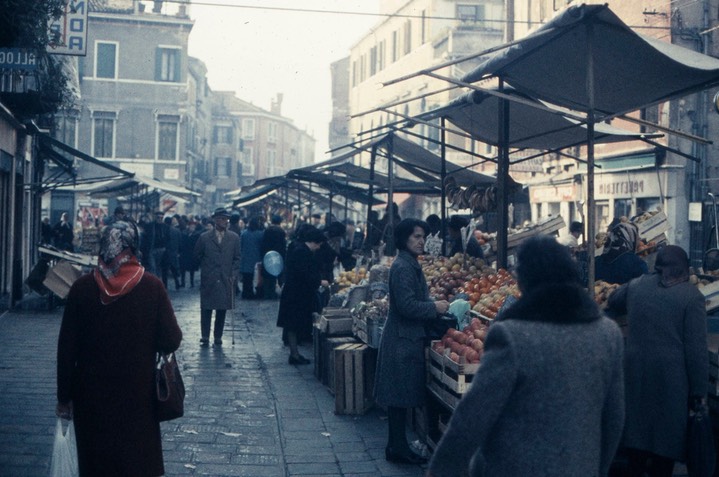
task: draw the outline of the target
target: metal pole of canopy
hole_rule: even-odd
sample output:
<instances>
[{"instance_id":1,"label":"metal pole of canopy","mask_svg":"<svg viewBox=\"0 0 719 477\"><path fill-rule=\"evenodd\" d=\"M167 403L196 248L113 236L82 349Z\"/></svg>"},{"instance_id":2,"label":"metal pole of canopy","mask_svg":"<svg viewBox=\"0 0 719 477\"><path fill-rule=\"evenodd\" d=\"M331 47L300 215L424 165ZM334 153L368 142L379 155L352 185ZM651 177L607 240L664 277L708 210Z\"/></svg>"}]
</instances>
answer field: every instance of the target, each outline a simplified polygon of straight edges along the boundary
<instances>
[{"instance_id":1,"label":"metal pole of canopy","mask_svg":"<svg viewBox=\"0 0 719 477\"><path fill-rule=\"evenodd\" d=\"M371 232L370 227L376 228L377 224L371 221L371 215L373 203L374 184L375 174L375 167L377 151L377 143L371 147L370 169L369 176L370 179L369 184L367 206L367 218L365 228L365 245L370 244L370 234Z\"/></svg>"},{"instance_id":2,"label":"metal pole of canopy","mask_svg":"<svg viewBox=\"0 0 719 477\"><path fill-rule=\"evenodd\" d=\"M596 213L594 191L594 144L595 108L594 59L593 43L594 41L594 30L591 23L587 23L587 43L588 47L587 62L587 83L586 85L588 97L587 134L587 208L587 241L588 263L588 291L591 298L594 298L595 252Z\"/></svg>"},{"instance_id":3,"label":"metal pole of canopy","mask_svg":"<svg viewBox=\"0 0 719 477\"><path fill-rule=\"evenodd\" d=\"M499 135L498 142L499 152L497 174L498 188L497 235L497 268L507 268L508 244L508 213L509 159L509 102L505 99L500 99L499 103L498 114ZM502 79L499 79L499 91L504 93L504 83Z\"/></svg>"},{"instance_id":4,"label":"metal pole of canopy","mask_svg":"<svg viewBox=\"0 0 719 477\"><path fill-rule=\"evenodd\" d=\"M441 124L441 169L440 173L441 199L440 203L441 209L441 216L440 237L442 240L441 255L446 256L447 255L446 230L447 225L446 222L446 190L445 186L446 176L446 140L445 117L441 117Z\"/></svg>"},{"instance_id":5,"label":"metal pole of canopy","mask_svg":"<svg viewBox=\"0 0 719 477\"><path fill-rule=\"evenodd\" d=\"M348 214L349 204L348 206L349 201L349 197L347 196L345 196L344 213L344 218L346 223L348 219ZM349 187L349 182L347 178L346 181L346 187Z\"/></svg>"},{"instance_id":6,"label":"metal pole of canopy","mask_svg":"<svg viewBox=\"0 0 719 477\"><path fill-rule=\"evenodd\" d=\"M297 195L298 209L298 213L300 213L301 215L302 210L301 193L300 186L300 182L301 181L297 180ZM308 221L310 221L309 218L308 216Z\"/></svg>"},{"instance_id":7,"label":"metal pole of canopy","mask_svg":"<svg viewBox=\"0 0 719 477\"><path fill-rule=\"evenodd\" d=\"M395 228L394 218L393 181L394 183L393 158L393 142L394 134L389 134L386 148L388 164L388 198L387 209L389 216L388 224L389 230L387 235L388 239L388 243L385 244L385 251L392 257L396 252L394 240L394 226Z\"/></svg>"}]
</instances>

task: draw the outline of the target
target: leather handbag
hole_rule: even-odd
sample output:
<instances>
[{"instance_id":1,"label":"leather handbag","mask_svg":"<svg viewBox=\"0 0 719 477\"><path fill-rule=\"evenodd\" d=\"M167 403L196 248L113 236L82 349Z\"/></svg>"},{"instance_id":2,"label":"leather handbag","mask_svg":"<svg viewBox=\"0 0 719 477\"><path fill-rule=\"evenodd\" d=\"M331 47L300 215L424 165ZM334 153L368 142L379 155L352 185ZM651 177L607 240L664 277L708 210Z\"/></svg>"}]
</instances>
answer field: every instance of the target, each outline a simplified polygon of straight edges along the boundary
<instances>
[{"instance_id":1,"label":"leather handbag","mask_svg":"<svg viewBox=\"0 0 719 477\"><path fill-rule=\"evenodd\" d=\"M158 352L156 360L155 376L156 386L156 413L158 421L167 421L184 416L184 406L185 388L177 361L174 353L164 354Z\"/></svg>"},{"instance_id":2,"label":"leather handbag","mask_svg":"<svg viewBox=\"0 0 719 477\"><path fill-rule=\"evenodd\" d=\"M687 439L687 456L686 463L689 477L710 477L714 475L716 460L716 453L714 444L713 431L708 409L705 403L692 405L689 415Z\"/></svg>"}]
</instances>

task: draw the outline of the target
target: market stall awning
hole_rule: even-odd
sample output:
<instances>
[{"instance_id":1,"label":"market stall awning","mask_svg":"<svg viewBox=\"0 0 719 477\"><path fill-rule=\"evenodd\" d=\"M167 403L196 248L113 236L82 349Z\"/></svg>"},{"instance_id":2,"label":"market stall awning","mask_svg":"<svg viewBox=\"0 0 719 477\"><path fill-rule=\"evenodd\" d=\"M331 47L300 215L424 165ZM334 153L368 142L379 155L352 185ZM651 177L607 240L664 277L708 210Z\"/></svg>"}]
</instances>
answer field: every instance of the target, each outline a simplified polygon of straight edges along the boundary
<instances>
[{"instance_id":1,"label":"market stall awning","mask_svg":"<svg viewBox=\"0 0 719 477\"><path fill-rule=\"evenodd\" d=\"M91 196L101 198L108 198L131 194L141 187L145 187L163 192L182 199L187 199L193 196L201 195L186 188L139 175L135 175L131 177L122 177L93 183L61 186L56 189L61 190L84 193Z\"/></svg>"},{"instance_id":2,"label":"market stall awning","mask_svg":"<svg viewBox=\"0 0 719 477\"><path fill-rule=\"evenodd\" d=\"M475 69L460 79L464 82L471 83L496 75L510 85L539 99L578 111L587 111L592 103L597 114L616 116L677 97L719 85L719 59L714 58L670 43L637 34L623 22L605 5L578 5L569 8L514 45L492 55ZM594 76L592 101L587 86L588 71L593 71Z\"/></svg>"},{"instance_id":3,"label":"market stall awning","mask_svg":"<svg viewBox=\"0 0 719 477\"><path fill-rule=\"evenodd\" d=\"M387 157L391 143L391 153L394 162L419 180L439 188L442 163L442 159L435 154L416 143L398 136L394 133L390 133L357 146L352 150L325 161L299 169L316 171L329 170L336 166L350 162L359 154L376 146L382 156ZM459 186L467 187L472 185L485 187L496 183L495 177L476 172L466 167L462 167L446 160L446 173L454 178Z\"/></svg>"},{"instance_id":4,"label":"market stall awning","mask_svg":"<svg viewBox=\"0 0 719 477\"><path fill-rule=\"evenodd\" d=\"M505 93L522 101L509 101L509 135L508 148L527 148L541 150L557 150L587 143L587 126L565 115L563 110L552 108L510 88L505 88ZM459 97L442 107L417 116L418 119L429 120L442 117L470 135L475 139L498 147L500 141L499 110L503 101L499 97L482 91L472 91ZM600 143L620 142L661 137L661 134L636 133L601 123L596 125L594 132L595 142Z\"/></svg>"}]
</instances>

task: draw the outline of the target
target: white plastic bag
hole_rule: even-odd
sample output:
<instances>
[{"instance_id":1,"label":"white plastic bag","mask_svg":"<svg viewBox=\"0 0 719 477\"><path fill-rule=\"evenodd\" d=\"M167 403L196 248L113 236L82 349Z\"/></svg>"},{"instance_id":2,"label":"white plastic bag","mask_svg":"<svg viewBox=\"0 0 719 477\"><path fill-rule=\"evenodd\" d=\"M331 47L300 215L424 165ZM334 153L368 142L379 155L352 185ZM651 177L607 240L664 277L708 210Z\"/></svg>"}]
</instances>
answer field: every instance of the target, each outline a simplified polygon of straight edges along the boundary
<instances>
[{"instance_id":1,"label":"white plastic bag","mask_svg":"<svg viewBox=\"0 0 719 477\"><path fill-rule=\"evenodd\" d=\"M57 420L53 452L50 470L50 477L79 477L79 473L77 452L73 421L69 422L67 429L64 433L61 419L59 417Z\"/></svg>"}]
</instances>

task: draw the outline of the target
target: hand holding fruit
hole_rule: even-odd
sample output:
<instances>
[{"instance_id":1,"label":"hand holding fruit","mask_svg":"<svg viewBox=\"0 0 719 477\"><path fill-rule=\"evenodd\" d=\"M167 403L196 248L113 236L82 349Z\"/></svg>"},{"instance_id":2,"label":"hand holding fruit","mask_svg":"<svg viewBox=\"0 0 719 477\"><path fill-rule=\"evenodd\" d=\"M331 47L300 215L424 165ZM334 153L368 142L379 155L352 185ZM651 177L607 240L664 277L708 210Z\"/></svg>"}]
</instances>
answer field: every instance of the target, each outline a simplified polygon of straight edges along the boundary
<instances>
[{"instance_id":1,"label":"hand holding fruit","mask_svg":"<svg viewBox=\"0 0 719 477\"><path fill-rule=\"evenodd\" d=\"M435 301L435 305L436 311L438 315L442 315L446 314L449 308L449 302L445 300L438 300L440 301Z\"/></svg>"}]
</instances>

